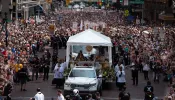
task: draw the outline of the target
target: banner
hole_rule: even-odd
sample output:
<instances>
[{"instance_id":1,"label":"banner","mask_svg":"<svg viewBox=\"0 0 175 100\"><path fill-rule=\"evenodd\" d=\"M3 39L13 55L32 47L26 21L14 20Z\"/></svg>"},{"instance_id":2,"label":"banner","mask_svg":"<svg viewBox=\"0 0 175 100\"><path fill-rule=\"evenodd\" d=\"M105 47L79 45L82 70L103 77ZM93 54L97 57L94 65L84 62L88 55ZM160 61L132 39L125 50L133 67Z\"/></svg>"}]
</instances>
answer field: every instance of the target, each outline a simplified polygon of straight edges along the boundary
<instances>
[{"instance_id":1,"label":"banner","mask_svg":"<svg viewBox=\"0 0 175 100\"><path fill-rule=\"evenodd\" d=\"M78 23L77 22L73 22L73 24L72 29L77 30Z\"/></svg>"},{"instance_id":2,"label":"banner","mask_svg":"<svg viewBox=\"0 0 175 100\"><path fill-rule=\"evenodd\" d=\"M70 3L70 0L66 0L66 5L67 7Z\"/></svg>"}]
</instances>

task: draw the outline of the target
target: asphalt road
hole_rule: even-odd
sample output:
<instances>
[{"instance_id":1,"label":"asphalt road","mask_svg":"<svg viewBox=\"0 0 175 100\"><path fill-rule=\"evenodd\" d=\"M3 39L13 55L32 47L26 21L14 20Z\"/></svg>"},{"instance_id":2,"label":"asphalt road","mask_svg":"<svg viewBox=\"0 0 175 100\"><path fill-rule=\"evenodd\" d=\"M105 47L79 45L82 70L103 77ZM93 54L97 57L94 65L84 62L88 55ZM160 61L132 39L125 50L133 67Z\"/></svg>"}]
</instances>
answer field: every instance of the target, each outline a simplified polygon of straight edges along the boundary
<instances>
[{"instance_id":1,"label":"asphalt road","mask_svg":"<svg viewBox=\"0 0 175 100\"><path fill-rule=\"evenodd\" d=\"M54 98L53 100L56 100L57 94L55 86L52 86L51 84L53 77L52 73L50 73L49 80L47 81L43 81L42 78L40 78L36 81L34 81L28 82L26 87L27 91L23 92L20 91L20 85L15 85L12 95L12 99L15 100L29 100L29 98L34 96L36 94L36 90L37 88L41 88L42 93L44 93L46 99L44 100L52 100L52 98ZM127 90L125 90L131 94L131 96L132 100L143 100L144 94L143 89L146 84L147 80L146 82L143 78L143 73L139 73L139 81L138 86L133 86L132 83L131 77L131 73L130 69L126 69L126 78L127 82L126 84ZM154 86L155 90L155 96L159 97L160 98L164 98L162 97L166 94L168 87L167 89L168 83L163 82L163 77L161 77L161 80L159 84L153 82L152 74L150 71L149 76L151 82L152 80L152 85ZM103 95L102 97L106 100L117 100L119 92L115 85L115 82L112 83L108 85L109 87L103 90ZM65 56L65 52L67 52L63 49L59 50L59 58L64 58ZM52 50L51 51L52 53Z\"/></svg>"}]
</instances>

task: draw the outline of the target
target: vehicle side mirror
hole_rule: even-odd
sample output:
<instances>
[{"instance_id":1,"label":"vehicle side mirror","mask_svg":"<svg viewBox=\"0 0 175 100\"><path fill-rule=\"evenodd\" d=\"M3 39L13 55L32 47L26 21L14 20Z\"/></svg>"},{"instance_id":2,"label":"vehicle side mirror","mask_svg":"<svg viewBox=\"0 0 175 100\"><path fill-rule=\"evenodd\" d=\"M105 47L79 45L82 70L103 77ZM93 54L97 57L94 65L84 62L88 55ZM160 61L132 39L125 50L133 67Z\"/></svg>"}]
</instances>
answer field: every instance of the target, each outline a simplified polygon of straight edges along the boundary
<instances>
[{"instance_id":1,"label":"vehicle side mirror","mask_svg":"<svg viewBox=\"0 0 175 100\"><path fill-rule=\"evenodd\" d=\"M102 75L99 75L98 78L102 78Z\"/></svg>"}]
</instances>

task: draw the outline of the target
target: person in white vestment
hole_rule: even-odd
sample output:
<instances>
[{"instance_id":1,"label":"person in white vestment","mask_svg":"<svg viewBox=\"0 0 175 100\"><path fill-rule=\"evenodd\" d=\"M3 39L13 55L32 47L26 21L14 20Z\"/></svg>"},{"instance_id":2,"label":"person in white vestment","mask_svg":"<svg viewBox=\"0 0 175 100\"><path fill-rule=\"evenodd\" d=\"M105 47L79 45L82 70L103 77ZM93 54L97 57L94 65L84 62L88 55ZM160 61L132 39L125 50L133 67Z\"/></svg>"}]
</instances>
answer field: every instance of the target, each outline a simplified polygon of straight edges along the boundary
<instances>
[{"instance_id":1,"label":"person in white vestment","mask_svg":"<svg viewBox=\"0 0 175 100\"><path fill-rule=\"evenodd\" d=\"M44 100L44 95L41 91L40 88L37 88L37 94L34 96L35 100Z\"/></svg>"},{"instance_id":2,"label":"person in white vestment","mask_svg":"<svg viewBox=\"0 0 175 100\"><path fill-rule=\"evenodd\" d=\"M126 80L125 77L125 72L120 65L119 69L120 69L117 73L118 80L117 81L119 89L120 92L123 88L124 88Z\"/></svg>"},{"instance_id":3,"label":"person in white vestment","mask_svg":"<svg viewBox=\"0 0 175 100\"><path fill-rule=\"evenodd\" d=\"M54 72L54 76L53 83L51 84L56 84L56 88L58 88L59 82L59 67L57 67L57 70L55 67Z\"/></svg>"},{"instance_id":4,"label":"person in white vestment","mask_svg":"<svg viewBox=\"0 0 175 100\"><path fill-rule=\"evenodd\" d=\"M125 69L123 64L119 62L115 67L116 79L116 85L118 88L118 81L117 83L118 78L117 73L120 69L119 68L121 65L123 72L124 70Z\"/></svg>"},{"instance_id":5,"label":"person in white vestment","mask_svg":"<svg viewBox=\"0 0 175 100\"><path fill-rule=\"evenodd\" d=\"M63 86L64 82L64 71L66 67L66 62L62 63L61 62L58 74L58 87L59 87Z\"/></svg>"}]
</instances>

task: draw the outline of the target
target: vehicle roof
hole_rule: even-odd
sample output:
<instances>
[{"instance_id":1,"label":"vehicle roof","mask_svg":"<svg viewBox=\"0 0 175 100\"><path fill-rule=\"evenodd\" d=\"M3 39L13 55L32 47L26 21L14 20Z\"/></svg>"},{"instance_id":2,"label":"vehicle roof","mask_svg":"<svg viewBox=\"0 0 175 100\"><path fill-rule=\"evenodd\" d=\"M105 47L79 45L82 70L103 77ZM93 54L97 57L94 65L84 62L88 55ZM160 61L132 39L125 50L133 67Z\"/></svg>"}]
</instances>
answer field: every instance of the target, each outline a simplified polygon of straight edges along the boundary
<instances>
[{"instance_id":1,"label":"vehicle roof","mask_svg":"<svg viewBox=\"0 0 175 100\"><path fill-rule=\"evenodd\" d=\"M94 66L76 66L72 69L75 70L81 70L79 69L84 70L95 70Z\"/></svg>"}]
</instances>

